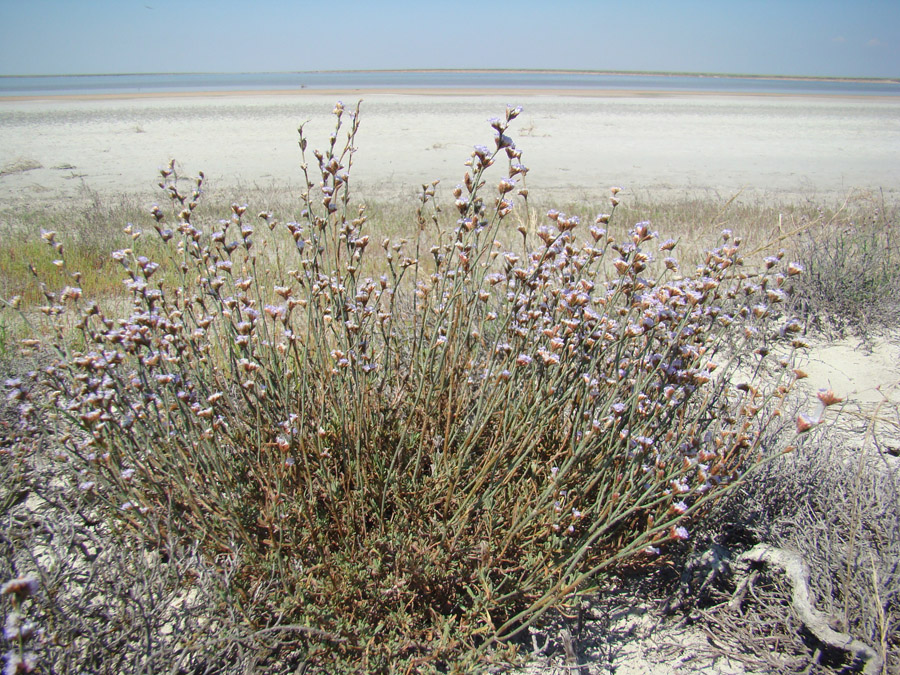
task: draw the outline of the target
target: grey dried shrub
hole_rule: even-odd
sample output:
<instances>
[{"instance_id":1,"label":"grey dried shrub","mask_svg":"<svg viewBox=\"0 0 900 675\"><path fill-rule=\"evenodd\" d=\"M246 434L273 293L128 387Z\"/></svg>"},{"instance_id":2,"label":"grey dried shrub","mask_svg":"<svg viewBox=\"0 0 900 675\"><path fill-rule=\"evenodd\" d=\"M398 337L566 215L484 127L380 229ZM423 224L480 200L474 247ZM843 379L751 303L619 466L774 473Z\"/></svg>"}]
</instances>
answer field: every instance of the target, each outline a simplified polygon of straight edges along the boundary
<instances>
[{"instance_id":1,"label":"grey dried shrub","mask_svg":"<svg viewBox=\"0 0 900 675\"><path fill-rule=\"evenodd\" d=\"M723 540L723 532L740 533L740 549L757 540L797 554L810 569L809 588L814 609L828 618L831 629L845 633L873 648L882 661L885 673L900 672L900 479L896 459L873 443L859 446L830 424L817 431L807 446L766 466L714 508L712 537ZM700 604L701 611L695 616L713 635L713 643L733 658L753 668L783 673L860 671L867 663L854 663L849 653L828 647L815 639L791 607L792 589L780 571L766 568L753 572L750 586L735 593L737 580L710 588L710 594Z\"/></svg>"},{"instance_id":2,"label":"grey dried shrub","mask_svg":"<svg viewBox=\"0 0 900 675\"><path fill-rule=\"evenodd\" d=\"M518 108L493 121L494 145L474 147L462 183L452 190L458 217L447 228L435 204L436 184L422 186L415 240L382 240L366 230L366 209L351 202L351 171L360 116L338 104L328 147L309 156L302 126L300 140L306 186L298 213L285 223L267 211L254 218L236 203L229 221L201 222L202 177L185 181L171 166L163 170L161 186L174 208L152 210L153 244L137 225L127 226L134 243L112 254L122 266L131 305L117 315L84 296L73 269L60 289L41 284L40 322L24 347L55 355L50 365L6 384L30 434L58 449L78 488L112 528L175 560L196 549L198 565L231 570L224 588L239 632L259 636L288 632L307 660L338 670L469 667L592 584L590 579L623 563L652 565L660 548L689 537L689 524L766 455L761 442L791 387L790 338L801 326L780 313L795 266L783 266L780 253L758 271L744 270L740 240L727 231L696 268L682 269L648 222L614 230L608 213L588 225L554 210L535 228L517 220L515 203L528 200L521 154L507 133ZM57 250L61 235L45 231L46 244Z\"/></svg>"},{"instance_id":3,"label":"grey dried shrub","mask_svg":"<svg viewBox=\"0 0 900 675\"><path fill-rule=\"evenodd\" d=\"M854 211L811 227L796 238L794 244L795 254L807 270L798 283L794 310L813 329L833 335L849 334L863 337L893 331L900 320L900 247L896 238L897 207L871 195L859 197Z\"/></svg>"}]
</instances>

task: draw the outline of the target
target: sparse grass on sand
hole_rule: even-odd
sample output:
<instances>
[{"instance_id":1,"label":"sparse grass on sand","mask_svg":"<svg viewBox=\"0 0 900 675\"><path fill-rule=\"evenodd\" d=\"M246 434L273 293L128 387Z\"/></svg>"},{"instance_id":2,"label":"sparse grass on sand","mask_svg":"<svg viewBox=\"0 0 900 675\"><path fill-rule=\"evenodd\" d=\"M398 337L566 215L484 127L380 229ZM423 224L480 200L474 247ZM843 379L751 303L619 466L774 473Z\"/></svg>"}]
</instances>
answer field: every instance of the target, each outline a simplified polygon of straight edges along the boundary
<instances>
[{"instance_id":1,"label":"sparse grass on sand","mask_svg":"<svg viewBox=\"0 0 900 675\"><path fill-rule=\"evenodd\" d=\"M781 248L810 268L802 278L798 312L818 328L852 332L864 329L883 329L897 324L897 266L900 261L899 245L894 236L900 205L884 202L881 192L854 192L838 203L800 202L775 203L733 196L657 200L642 194L621 193L615 224L624 231L630 225L644 220L678 240L681 261L696 265L725 228L743 237L747 251L774 253ZM127 296L118 274L109 274L113 262L108 253L131 244L132 236L124 232L126 224L135 222L138 230L146 226L150 206L165 195L111 197L88 191L77 203L63 207L42 200L37 205L0 208L0 235L5 243L0 253L0 298L21 295L32 302L40 300L28 266L34 264L41 279L54 279L54 252L43 245L39 237L40 230L55 231L65 238L69 266L83 271L82 289L87 295ZM249 204L256 210L271 212L284 222L297 217L300 209L296 189L272 184L218 189L205 195L197 215L210 222L231 217L231 203ZM415 239L418 228L415 214L419 206L415 197L386 201L358 196L358 201L365 204L370 231L379 237ZM577 216L586 223L610 208L607 199L552 201L545 196L533 196L531 204L503 226L500 233L510 238L519 222L534 230L551 209ZM445 210L452 209L451 186L437 186L435 204Z\"/></svg>"}]
</instances>

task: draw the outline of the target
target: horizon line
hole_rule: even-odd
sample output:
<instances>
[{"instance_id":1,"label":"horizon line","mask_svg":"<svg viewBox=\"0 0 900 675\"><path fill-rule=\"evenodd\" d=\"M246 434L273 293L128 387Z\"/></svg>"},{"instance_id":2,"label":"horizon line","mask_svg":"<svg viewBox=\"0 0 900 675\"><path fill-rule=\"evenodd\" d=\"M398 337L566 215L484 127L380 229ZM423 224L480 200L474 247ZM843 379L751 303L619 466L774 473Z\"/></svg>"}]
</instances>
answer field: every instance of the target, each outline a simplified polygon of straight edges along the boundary
<instances>
[{"instance_id":1,"label":"horizon line","mask_svg":"<svg viewBox=\"0 0 900 675\"><path fill-rule=\"evenodd\" d=\"M577 74L651 76L750 79L794 80L817 81L852 81L900 83L900 77L880 77L821 75L787 75L744 73L693 72L686 71L630 70L539 68L393 68L378 69L355 68L345 69L285 70L195 71L128 72L118 73L56 73L24 74L0 74L0 78L96 77L149 76L156 75L219 75L310 74L373 73L508 73Z\"/></svg>"}]
</instances>

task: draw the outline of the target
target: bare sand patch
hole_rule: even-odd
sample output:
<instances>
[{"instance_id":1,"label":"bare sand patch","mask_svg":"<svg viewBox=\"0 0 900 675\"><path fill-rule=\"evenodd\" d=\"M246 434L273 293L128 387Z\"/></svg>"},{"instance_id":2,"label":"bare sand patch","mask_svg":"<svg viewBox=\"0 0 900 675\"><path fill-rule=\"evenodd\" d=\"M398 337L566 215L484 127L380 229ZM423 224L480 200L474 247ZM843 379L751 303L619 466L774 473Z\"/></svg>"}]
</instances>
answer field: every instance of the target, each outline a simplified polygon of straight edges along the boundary
<instances>
[{"instance_id":1,"label":"bare sand patch","mask_svg":"<svg viewBox=\"0 0 900 675\"><path fill-rule=\"evenodd\" d=\"M340 97L348 105L363 97L363 116L354 170L358 187L368 194L390 198L413 195L422 183L438 179L447 190L458 182L473 144L492 142L487 118L501 114L507 104L523 105L525 111L511 130L530 169L528 187L546 198L602 198L608 185L616 185L660 199L688 194L728 196L737 193L772 200L838 200L854 189L896 190L900 182L900 100L892 98L798 97L731 95L625 95L621 92L573 95L511 91L497 94L464 92L427 93L339 92L292 94L259 93L208 95L70 98L0 101L0 144L6 157L28 157L45 167L74 167L67 171L44 168L0 177L0 197L9 200L74 198L86 189L100 193L133 193L153 199L157 168L176 157L190 174L203 169L213 187L272 184L287 188L300 184L296 127L307 121L310 138L325 140L332 129L331 106Z\"/></svg>"}]
</instances>

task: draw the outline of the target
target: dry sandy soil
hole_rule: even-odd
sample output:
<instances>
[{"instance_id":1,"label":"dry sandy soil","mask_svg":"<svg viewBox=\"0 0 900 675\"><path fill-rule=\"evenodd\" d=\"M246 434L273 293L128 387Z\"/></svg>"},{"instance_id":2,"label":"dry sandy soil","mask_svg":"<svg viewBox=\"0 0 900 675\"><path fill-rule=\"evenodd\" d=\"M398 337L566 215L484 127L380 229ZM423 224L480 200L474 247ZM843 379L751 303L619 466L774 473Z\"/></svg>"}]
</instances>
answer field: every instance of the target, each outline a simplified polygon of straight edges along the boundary
<instances>
[{"instance_id":1,"label":"dry sandy soil","mask_svg":"<svg viewBox=\"0 0 900 675\"><path fill-rule=\"evenodd\" d=\"M349 106L361 98L363 114L354 174L366 191L391 197L413 194L422 183L438 179L448 188L460 181L464 162L473 144L492 142L487 118L502 114L508 103L525 107L511 131L530 169L529 188L541 195L590 197L614 184L658 198L694 192L729 196L743 189L745 195L783 201L796 199L839 200L853 188L900 190L900 98L803 97L744 95L572 95L526 92L481 95L459 92L450 95L362 92L328 94L248 94L0 100L0 200L33 200L77 196L84 187L102 193L132 192L152 197L157 168L176 157L190 174L203 169L213 187L298 183L297 125L308 121L309 136L323 143L331 129L330 107L340 97Z\"/></svg>"}]
</instances>

